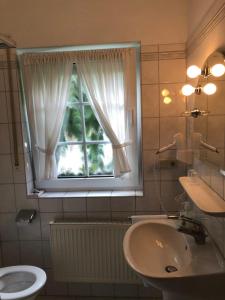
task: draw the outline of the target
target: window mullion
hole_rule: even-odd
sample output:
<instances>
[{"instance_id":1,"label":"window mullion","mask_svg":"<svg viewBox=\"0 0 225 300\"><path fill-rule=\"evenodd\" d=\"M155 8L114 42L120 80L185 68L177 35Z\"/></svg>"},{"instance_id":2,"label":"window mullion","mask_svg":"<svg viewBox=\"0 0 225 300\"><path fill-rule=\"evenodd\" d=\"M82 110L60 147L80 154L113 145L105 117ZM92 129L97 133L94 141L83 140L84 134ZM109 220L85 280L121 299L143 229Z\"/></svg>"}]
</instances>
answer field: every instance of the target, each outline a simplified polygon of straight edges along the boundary
<instances>
[{"instance_id":1,"label":"window mullion","mask_svg":"<svg viewBox=\"0 0 225 300\"><path fill-rule=\"evenodd\" d=\"M88 166L87 155L86 138L85 122L84 109L83 98L82 93L81 82L79 79L79 90L81 105L81 112L82 128L83 142L84 154L84 158L85 170L86 176L89 176Z\"/></svg>"}]
</instances>

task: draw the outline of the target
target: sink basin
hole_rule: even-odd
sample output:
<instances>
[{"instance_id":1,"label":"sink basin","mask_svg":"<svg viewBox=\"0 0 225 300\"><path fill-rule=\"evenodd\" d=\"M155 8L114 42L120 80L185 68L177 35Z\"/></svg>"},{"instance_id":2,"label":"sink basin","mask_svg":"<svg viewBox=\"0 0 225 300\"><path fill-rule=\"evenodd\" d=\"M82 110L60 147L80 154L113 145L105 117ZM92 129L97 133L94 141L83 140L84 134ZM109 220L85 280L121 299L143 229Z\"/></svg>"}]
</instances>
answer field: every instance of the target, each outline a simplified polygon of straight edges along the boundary
<instances>
[{"instance_id":1,"label":"sink basin","mask_svg":"<svg viewBox=\"0 0 225 300\"><path fill-rule=\"evenodd\" d=\"M225 290L224 286L225 278L225 274L224 261L222 256L216 248L213 242L208 239L204 245L200 245L196 244L192 236L187 235L177 231L177 221L165 219L152 220L148 220L140 221L132 225L125 234L123 246L125 258L131 267L145 282L154 286L162 290L164 299L173 299L186 300L215 299L215 292L217 296L216 299L225 299Z\"/></svg>"}]
</instances>

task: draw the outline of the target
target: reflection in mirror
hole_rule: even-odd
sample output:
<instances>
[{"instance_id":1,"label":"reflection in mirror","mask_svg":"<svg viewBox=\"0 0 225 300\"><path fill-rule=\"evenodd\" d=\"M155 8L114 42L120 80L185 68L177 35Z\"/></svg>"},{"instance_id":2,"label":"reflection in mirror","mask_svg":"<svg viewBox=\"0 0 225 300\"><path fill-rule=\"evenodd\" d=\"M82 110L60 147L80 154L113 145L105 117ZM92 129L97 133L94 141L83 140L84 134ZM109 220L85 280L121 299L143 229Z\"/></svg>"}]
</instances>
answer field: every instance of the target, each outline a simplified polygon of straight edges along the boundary
<instances>
[{"instance_id":1,"label":"reflection in mirror","mask_svg":"<svg viewBox=\"0 0 225 300\"><path fill-rule=\"evenodd\" d=\"M209 150L202 147L194 151L194 155L199 159L215 165L220 169L225 169L224 153L225 149L225 74L222 75L222 70L219 77L215 77L216 73L213 71L217 68L212 66L220 64L224 67L224 56L222 52L216 51L209 56L202 69L203 70L207 70L208 74L204 74L199 76L198 86L205 86L208 82L213 83L217 86L216 92L212 95L206 95L205 93L195 94L195 107L201 110L208 111L208 114L194 119L194 132L201 134L203 140L208 144L218 149L218 153L214 151Z\"/></svg>"}]
</instances>

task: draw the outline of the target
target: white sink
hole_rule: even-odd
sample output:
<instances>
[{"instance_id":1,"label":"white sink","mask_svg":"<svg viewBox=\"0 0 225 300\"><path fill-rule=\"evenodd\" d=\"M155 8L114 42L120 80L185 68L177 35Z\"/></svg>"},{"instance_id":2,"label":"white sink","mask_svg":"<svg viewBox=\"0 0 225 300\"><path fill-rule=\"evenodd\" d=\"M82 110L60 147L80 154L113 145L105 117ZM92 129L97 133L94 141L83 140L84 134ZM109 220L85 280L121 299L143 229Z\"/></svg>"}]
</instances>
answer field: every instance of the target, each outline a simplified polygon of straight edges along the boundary
<instances>
[{"instance_id":1,"label":"white sink","mask_svg":"<svg viewBox=\"0 0 225 300\"><path fill-rule=\"evenodd\" d=\"M164 299L194 300L225 299L225 271L223 258L213 244L208 238L204 245L197 245L192 237L177 231L177 221L165 219L151 220L140 221L132 225L125 234L124 241L124 251L125 257L129 265L148 283L162 290Z\"/></svg>"}]
</instances>

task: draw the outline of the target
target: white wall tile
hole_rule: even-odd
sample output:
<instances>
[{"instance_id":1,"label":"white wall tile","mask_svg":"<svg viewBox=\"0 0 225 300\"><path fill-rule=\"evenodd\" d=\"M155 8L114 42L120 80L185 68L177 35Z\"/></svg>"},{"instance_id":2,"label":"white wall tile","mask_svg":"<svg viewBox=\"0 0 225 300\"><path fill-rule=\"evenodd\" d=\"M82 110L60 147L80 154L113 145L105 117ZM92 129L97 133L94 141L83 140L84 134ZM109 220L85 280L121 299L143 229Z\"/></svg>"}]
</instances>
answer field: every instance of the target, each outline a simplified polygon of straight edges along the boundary
<instances>
[{"instance_id":1,"label":"white wall tile","mask_svg":"<svg viewBox=\"0 0 225 300\"><path fill-rule=\"evenodd\" d=\"M2 253L3 266L10 266L19 265L20 263L20 249L19 242L17 241L10 241L8 242L3 242L1 243Z\"/></svg>"},{"instance_id":2,"label":"white wall tile","mask_svg":"<svg viewBox=\"0 0 225 300\"><path fill-rule=\"evenodd\" d=\"M0 211L1 213L14 212L16 211L15 199L14 186L13 184L0 184Z\"/></svg>"},{"instance_id":3,"label":"white wall tile","mask_svg":"<svg viewBox=\"0 0 225 300\"><path fill-rule=\"evenodd\" d=\"M33 199L29 198L28 200L26 193L26 185L24 184L15 184L15 188L16 204L17 210L24 209L38 209L38 199Z\"/></svg>"},{"instance_id":4,"label":"white wall tile","mask_svg":"<svg viewBox=\"0 0 225 300\"><path fill-rule=\"evenodd\" d=\"M0 123L7 123L8 121L8 117L6 103L7 103L6 94L5 92L1 92L0 90L0 108L1 106L0 115ZM1 78L0 80L0 85L1 83ZM0 71L1 73L1 69Z\"/></svg>"},{"instance_id":5,"label":"white wall tile","mask_svg":"<svg viewBox=\"0 0 225 300\"><path fill-rule=\"evenodd\" d=\"M12 165L11 156L9 155L0 155L0 171L1 169L0 176L0 183L12 183L13 181Z\"/></svg>"},{"instance_id":6,"label":"white wall tile","mask_svg":"<svg viewBox=\"0 0 225 300\"><path fill-rule=\"evenodd\" d=\"M141 211L156 212L160 212L160 197L159 199L160 193L160 183L159 181L153 182L155 181L145 181L144 184L144 196L142 197L136 197L136 211Z\"/></svg>"},{"instance_id":7,"label":"white wall tile","mask_svg":"<svg viewBox=\"0 0 225 300\"><path fill-rule=\"evenodd\" d=\"M158 75L159 77L158 68L158 61L143 61L141 64L142 78L141 76L142 84L151 84L158 83Z\"/></svg>"},{"instance_id":8,"label":"white wall tile","mask_svg":"<svg viewBox=\"0 0 225 300\"><path fill-rule=\"evenodd\" d=\"M1 241L9 241L14 240L14 241L18 239L18 233L16 223L15 221L16 215L15 213L5 213L0 215L0 235Z\"/></svg>"},{"instance_id":9,"label":"white wall tile","mask_svg":"<svg viewBox=\"0 0 225 300\"><path fill-rule=\"evenodd\" d=\"M88 197L87 200L87 210L90 211L109 211L110 209L110 198L104 197L99 198L99 197L94 198L90 197Z\"/></svg>"},{"instance_id":10,"label":"white wall tile","mask_svg":"<svg viewBox=\"0 0 225 300\"><path fill-rule=\"evenodd\" d=\"M153 85L142 85L142 116L145 117L159 117L159 86L155 84Z\"/></svg>"},{"instance_id":11,"label":"white wall tile","mask_svg":"<svg viewBox=\"0 0 225 300\"><path fill-rule=\"evenodd\" d=\"M86 198L64 198L63 201L63 208L64 212L78 212L85 211L86 209Z\"/></svg>"},{"instance_id":12,"label":"white wall tile","mask_svg":"<svg viewBox=\"0 0 225 300\"><path fill-rule=\"evenodd\" d=\"M19 234L19 239L24 241L29 240L41 240L41 234L40 217L38 213L35 217L35 219L30 223L25 225L23 224L17 223L17 226Z\"/></svg>"},{"instance_id":13,"label":"white wall tile","mask_svg":"<svg viewBox=\"0 0 225 300\"><path fill-rule=\"evenodd\" d=\"M135 197L112 197L111 200L111 211L134 211L135 207Z\"/></svg>"},{"instance_id":14,"label":"white wall tile","mask_svg":"<svg viewBox=\"0 0 225 300\"><path fill-rule=\"evenodd\" d=\"M8 124L0 124L0 154L9 154L11 152L10 141L9 128Z\"/></svg>"},{"instance_id":15,"label":"white wall tile","mask_svg":"<svg viewBox=\"0 0 225 300\"><path fill-rule=\"evenodd\" d=\"M39 206L40 212L61 212L62 210L62 199L58 198L40 198L39 201Z\"/></svg>"},{"instance_id":16,"label":"white wall tile","mask_svg":"<svg viewBox=\"0 0 225 300\"><path fill-rule=\"evenodd\" d=\"M186 63L184 59L175 59L173 60L160 60L159 63L159 79L160 83L175 83L182 82L182 83L186 81Z\"/></svg>"},{"instance_id":17,"label":"white wall tile","mask_svg":"<svg viewBox=\"0 0 225 300\"><path fill-rule=\"evenodd\" d=\"M161 84L160 87L160 116L168 116L166 117L173 116L179 116L186 111L186 97L181 94L181 91L183 84ZM164 98L162 95L162 91L167 89L169 93L168 97L170 97L172 101L168 104L164 103Z\"/></svg>"},{"instance_id":18,"label":"white wall tile","mask_svg":"<svg viewBox=\"0 0 225 300\"><path fill-rule=\"evenodd\" d=\"M41 223L42 240L49 240L50 236L50 227L49 222L57 219L61 219L63 218L63 214L61 213L40 213Z\"/></svg>"},{"instance_id":19,"label":"white wall tile","mask_svg":"<svg viewBox=\"0 0 225 300\"><path fill-rule=\"evenodd\" d=\"M143 121L143 146L145 150L158 149L159 147L159 118L144 118Z\"/></svg>"},{"instance_id":20,"label":"white wall tile","mask_svg":"<svg viewBox=\"0 0 225 300\"><path fill-rule=\"evenodd\" d=\"M25 265L30 265L43 266L43 261L42 248L41 241L21 241L20 243L21 259L21 263Z\"/></svg>"}]
</instances>

